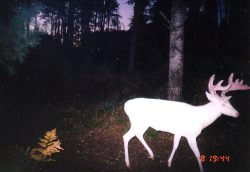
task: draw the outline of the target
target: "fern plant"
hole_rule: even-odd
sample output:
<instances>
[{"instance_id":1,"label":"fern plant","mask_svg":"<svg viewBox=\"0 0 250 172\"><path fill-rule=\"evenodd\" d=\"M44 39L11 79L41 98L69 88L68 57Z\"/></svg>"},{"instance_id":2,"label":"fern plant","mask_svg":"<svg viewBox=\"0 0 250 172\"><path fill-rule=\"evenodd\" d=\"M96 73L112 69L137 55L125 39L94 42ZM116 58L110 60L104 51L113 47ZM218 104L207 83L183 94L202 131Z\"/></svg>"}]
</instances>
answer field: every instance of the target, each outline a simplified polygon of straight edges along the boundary
<instances>
[{"instance_id":1,"label":"fern plant","mask_svg":"<svg viewBox=\"0 0 250 172\"><path fill-rule=\"evenodd\" d=\"M50 158L52 154L60 152L60 150L63 150L60 145L61 145L60 141L57 138L56 133L56 129L55 129L51 131L47 131L44 137L45 138L39 138L40 142L38 144L42 147L38 148L34 148L32 149L29 147L25 149L18 146L19 145L13 146L9 146L6 148L2 148L3 152L0 151L0 154L3 155L0 159L0 171L36 171L36 169L43 164L38 163L41 162L48 162L55 161L54 159Z\"/></svg>"},{"instance_id":2,"label":"fern plant","mask_svg":"<svg viewBox=\"0 0 250 172\"><path fill-rule=\"evenodd\" d=\"M45 137L44 135L44 139L39 138L41 142L37 143L42 147L40 148L35 148L30 151L30 157L33 159L40 161L48 162L52 161L56 161L55 160L51 158L47 158L47 157L53 155L51 154L56 153L61 152L59 151L64 149L60 147L61 144L59 140L57 140L56 131L56 129L49 131L47 131Z\"/></svg>"}]
</instances>

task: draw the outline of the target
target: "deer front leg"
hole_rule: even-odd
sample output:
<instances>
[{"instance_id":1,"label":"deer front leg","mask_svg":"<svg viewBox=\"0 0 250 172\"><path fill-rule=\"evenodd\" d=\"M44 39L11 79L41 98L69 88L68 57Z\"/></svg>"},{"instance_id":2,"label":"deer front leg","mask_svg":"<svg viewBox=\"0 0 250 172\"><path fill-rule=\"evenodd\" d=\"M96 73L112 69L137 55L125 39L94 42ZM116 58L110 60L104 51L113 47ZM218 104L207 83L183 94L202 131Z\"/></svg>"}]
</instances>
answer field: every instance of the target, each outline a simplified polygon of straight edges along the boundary
<instances>
[{"instance_id":1,"label":"deer front leg","mask_svg":"<svg viewBox=\"0 0 250 172\"><path fill-rule=\"evenodd\" d=\"M126 165L129 169L130 167L129 157L128 150L128 143L132 137L134 137L136 134L134 127L132 126L130 130L123 136L124 143L124 147L125 159Z\"/></svg>"},{"instance_id":2,"label":"deer front leg","mask_svg":"<svg viewBox=\"0 0 250 172\"><path fill-rule=\"evenodd\" d=\"M196 138L190 137L192 138L187 138L189 144L197 159L199 164L200 170L201 172L205 172L204 171L200 158L200 154L199 150L197 146Z\"/></svg>"},{"instance_id":3,"label":"deer front leg","mask_svg":"<svg viewBox=\"0 0 250 172\"><path fill-rule=\"evenodd\" d=\"M180 135L176 135L176 133L174 136L173 149L171 154L168 160L168 167L171 167L171 163L175 152L178 147L181 136Z\"/></svg>"},{"instance_id":4,"label":"deer front leg","mask_svg":"<svg viewBox=\"0 0 250 172\"><path fill-rule=\"evenodd\" d=\"M145 141L143 137L144 134L148 127L146 127L142 130L136 135L137 137L146 149L147 150L149 154L151 159L154 160L154 156L152 151Z\"/></svg>"}]
</instances>

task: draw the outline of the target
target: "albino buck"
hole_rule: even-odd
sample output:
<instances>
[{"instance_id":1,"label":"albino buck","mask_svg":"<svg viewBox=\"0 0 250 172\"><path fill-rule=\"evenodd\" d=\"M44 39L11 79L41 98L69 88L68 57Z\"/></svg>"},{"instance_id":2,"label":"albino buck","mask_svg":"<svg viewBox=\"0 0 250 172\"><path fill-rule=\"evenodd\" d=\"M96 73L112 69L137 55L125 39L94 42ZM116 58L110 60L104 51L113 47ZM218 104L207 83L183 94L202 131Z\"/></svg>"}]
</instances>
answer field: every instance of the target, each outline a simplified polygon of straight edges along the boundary
<instances>
[{"instance_id":1,"label":"albino buck","mask_svg":"<svg viewBox=\"0 0 250 172\"><path fill-rule=\"evenodd\" d=\"M175 152L178 146L181 137L183 136L187 138L188 142L198 161L200 169L203 172L203 167L200 158L200 153L197 145L196 138L204 128L211 124L222 114L236 118L239 116L239 112L230 104L229 99L232 97L225 96L225 93L229 91L250 89L247 85L243 85L243 80L239 82L238 78L234 83L233 80L233 72L229 78L227 86L221 86L223 80L216 85L212 85L216 75L214 75L210 78L208 86L210 93L206 92L206 96L210 102L201 106L195 106L180 102L170 101L157 99L137 98L130 100L125 103L124 109L130 120L131 124L130 130L123 136L125 153L125 161L128 168L130 165L128 151L128 143L130 139L136 136L144 146L153 160L154 156L152 151L144 140L143 136L148 127L151 127L159 131L169 132L174 134L173 150L168 160L168 166L170 167ZM222 91L221 96L217 95L215 91Z\"/></svg>"}]
</instances>

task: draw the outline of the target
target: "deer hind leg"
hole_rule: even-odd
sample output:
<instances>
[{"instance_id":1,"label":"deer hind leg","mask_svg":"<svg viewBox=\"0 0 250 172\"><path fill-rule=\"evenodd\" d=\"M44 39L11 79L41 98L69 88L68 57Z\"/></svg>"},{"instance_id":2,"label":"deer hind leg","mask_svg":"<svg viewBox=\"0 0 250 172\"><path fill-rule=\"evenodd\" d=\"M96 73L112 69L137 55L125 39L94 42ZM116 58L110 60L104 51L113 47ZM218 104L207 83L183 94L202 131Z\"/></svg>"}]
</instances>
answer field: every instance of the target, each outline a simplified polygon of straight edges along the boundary
<instances>
[{"instance_id":1,"label":"deer hind leg","mask_svg":"<svg viewBox=\"0 0 250 172\"><path fill-rule=\"evenodd\" d=\"M178 147L181 136L180 135L176 135L176 133L174 136L173 149L170 156L168 160L168 167L171 167L171 163L176 150Z\"/></svg>"},{"instance_id":2,"label":"deer hind leg","mask_svg":"<svg viewBox=\"0 0 250 172\"><path fill-rule=\"evenodd\" d=\"M133 138L136 134L136 130L137 132L136 127L135 129L132 125L130 129L123 137L124 144L125 158L126 166L129 167L130 167L129 157L128 152L128 143L132 137Z\"/></svg>"},{"instance_id":3,"label":"deer hind leg","mask_svg":"<svg viewBox=\"0 0 250 172\"><path fill-rule=\"evenodd\" d=\"M152 160L153 159L154 161L154 156L152 151L145 141L143 137L143 136L145 132L148 128L149 127L144 127L140 132L136 134L137 137L146 149L148 152Z\"/></svg>"},{"instance_id":4,"label":"deer hind leg","mask_svg":"<svg viewBox=\"0 0 250 172\"><path fill-rule=\"evenodd\" d=\"M204 171L200 158L200 154L199 150L197 146L196 138L192 138L194 137L190 138L187 138L189 144L196 157L197 158L200 169L201 172L205 172Z\"/></svg>"}]
</instances>

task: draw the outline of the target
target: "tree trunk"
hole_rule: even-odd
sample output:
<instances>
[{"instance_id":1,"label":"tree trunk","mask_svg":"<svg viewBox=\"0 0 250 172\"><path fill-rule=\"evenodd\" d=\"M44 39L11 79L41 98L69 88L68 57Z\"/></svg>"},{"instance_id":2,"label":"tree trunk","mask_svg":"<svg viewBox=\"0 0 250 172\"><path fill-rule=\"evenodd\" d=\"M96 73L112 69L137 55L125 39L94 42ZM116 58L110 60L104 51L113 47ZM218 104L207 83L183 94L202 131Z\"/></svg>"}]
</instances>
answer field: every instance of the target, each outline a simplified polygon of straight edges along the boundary
<instances>
[{"instance_id":1,"label":"tree trunk","mask_svg":"<svg viewBox=\"0 0 250 172\"><path fill-rule=\"evenodd\" d=\"M220 21L221 23L223 18L222 15L222 4L221 0L218 0L219 12Z\"/></svg>"},{"instance_id":2,"label":"tree trunk","mask_svg":"<svg viewBox=\"0 0 250 172\"><path fill-rule=\"evenodd\" d=\"M54 24L54 19L53 21L54 15L52 13L51 19L50 23L51 21L51 34L53 37Z\"/></svg>"},{"instance_id":3,"label":"tree trunk","mask_svg":"<svg viewBox=\"0 0 250 172\"><path fill-rule=\"evenodd\" d=\"M139 5L138 0L135 0L134 11L134 16L132 26L132 35L130 51L129 61L128 68L128 72L132 72L134 68L135 55L136 49L136 43L137 35L138 25L139 9Z\"/></svg>"},{"instance_id":4,"label":"tree trunk","mask_svg":"<svg viewBox=\"0 0 250 172\"><path fill-rule=\"evenodd\" d=\"M73 46L73 41L74 25L74 14L75 10L74 12L75 8L74 5L74 1L69 1L69 5L68 20L68 37L69 43L68 45L70 50L68 51L71 51L71 49Z\"/></svg>"},{"instance_id":5,"label":"tree trunk","mask_svg":"<svg viewBox=\"0 0 250 172\"><path fill-rule=\"evenodd\" d=\"M103 1L101 13L101 17L100 20L101 18L100 24L100 28L101 26L100 31L103 32L104 31L105 23L105 19L106 21L105 16L106 8L105 10L106 1L104 0Z\"/></svg>"},{"instance_id":6,"label":"tree trunk","mask_svg":"<svg viewBox=\"0 0 250 172\"><path fill-rule=\"evenodd\" d=\"M65 14L63 14L62 19L62 28L63 42L63 47L66 48L67 46L67 41L68 43L67 36L66 22L66 18Z\"/></svg>"},{"instance_id":7,"label":"tree trunk","mask_svg":"<svg viewBox=\"0 0 250 172\"><path fill-rule=\"evenodd\" d=\"M172 25L170 31L170 37L169 58L169 70L168 91L168 100L181 101L182 99L183 77L183 67L184 45L184 32L185 10L185 0L172 0L171 15L171 23Z\"/></svg>"}]
</instances>

